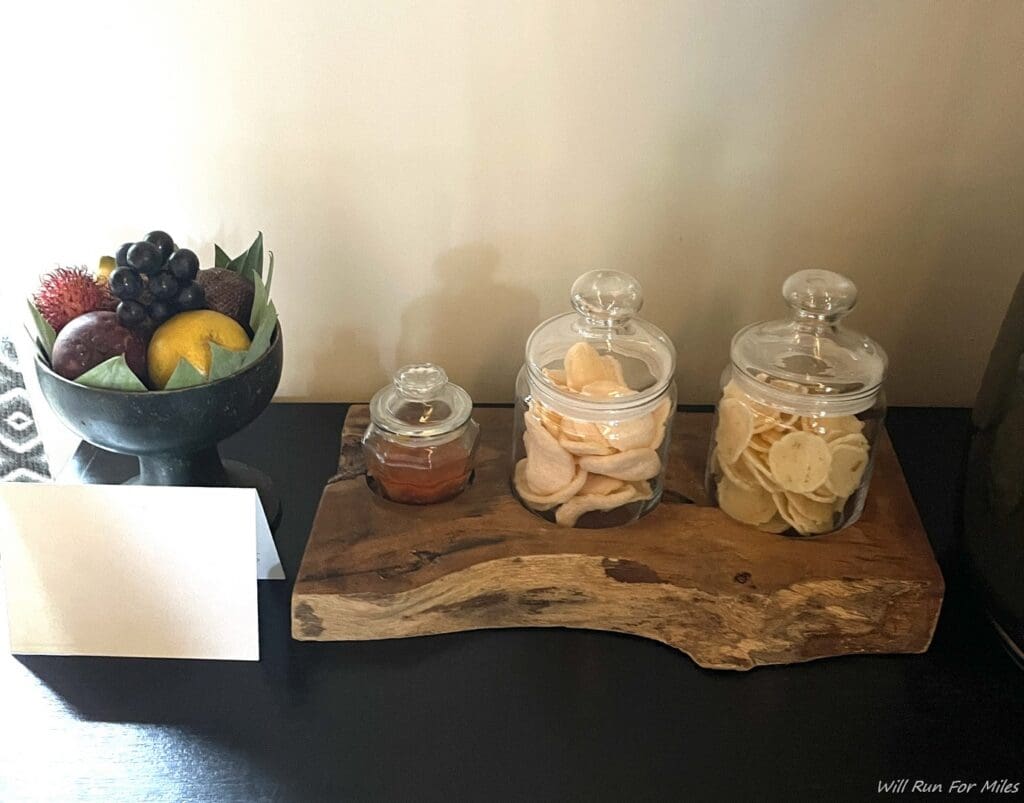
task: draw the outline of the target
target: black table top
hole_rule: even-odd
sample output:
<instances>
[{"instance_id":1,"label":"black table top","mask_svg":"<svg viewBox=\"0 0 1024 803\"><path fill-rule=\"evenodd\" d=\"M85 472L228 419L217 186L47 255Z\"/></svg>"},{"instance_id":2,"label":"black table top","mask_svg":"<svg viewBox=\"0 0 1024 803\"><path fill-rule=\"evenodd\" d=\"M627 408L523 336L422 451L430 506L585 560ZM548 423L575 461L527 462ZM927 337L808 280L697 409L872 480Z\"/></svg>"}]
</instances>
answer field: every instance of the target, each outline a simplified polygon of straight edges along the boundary
<instances>
[{"instance_id":1,"label":"black table top","mask_svg":"<svg viewBox=\"0 0 1024 803\"><path fill-rule=\"evenodd\" d=\"M487 631L383 642L325 644L292 642L289 630L289 583L260 582L260 663L0 656L0 799L179 800L491 799L571 800L859 800L877 797L879 783L902 779L940 785L947 794L951 782L1011 781L1024 794L1024 673L1013 664L984 618L958 569L959 490L970 419L965 410L896 409L890 412L889 429L947 582L947 597L932 649L922 656L858 656L735 673L700 670L684 655L654 642L615 634L556 630ZM344 405L278 405L222 448L225 455L249 462L272 474L286 506L277 541L289 578L295 575L323 483L335 466ZM78 465L87 474L109 458L82 448Z\"/></svg>"}]
</instances>

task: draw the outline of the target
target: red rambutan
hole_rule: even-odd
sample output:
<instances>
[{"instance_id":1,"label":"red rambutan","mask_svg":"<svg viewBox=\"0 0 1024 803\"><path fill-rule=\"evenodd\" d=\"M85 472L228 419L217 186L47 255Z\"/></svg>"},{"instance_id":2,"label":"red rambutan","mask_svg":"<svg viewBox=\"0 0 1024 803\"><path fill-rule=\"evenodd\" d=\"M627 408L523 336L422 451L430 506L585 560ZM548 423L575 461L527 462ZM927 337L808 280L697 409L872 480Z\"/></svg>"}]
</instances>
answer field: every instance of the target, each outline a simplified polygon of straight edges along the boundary
<instances>
[{"instance_id":1,"label":"red rambutan","mask_svg":"<svg viewBox=\"0 0 1024 803\"><path fill-rule=\"evenodd\" d=\"M84 267L60 267L42 277L39 290L33 295L33 301L43 318L58 332L71 320L85 313L102 310L111 311L116 308L117 301L106 288L98 284L90 272Z\"/></svg>"}]
</instances>

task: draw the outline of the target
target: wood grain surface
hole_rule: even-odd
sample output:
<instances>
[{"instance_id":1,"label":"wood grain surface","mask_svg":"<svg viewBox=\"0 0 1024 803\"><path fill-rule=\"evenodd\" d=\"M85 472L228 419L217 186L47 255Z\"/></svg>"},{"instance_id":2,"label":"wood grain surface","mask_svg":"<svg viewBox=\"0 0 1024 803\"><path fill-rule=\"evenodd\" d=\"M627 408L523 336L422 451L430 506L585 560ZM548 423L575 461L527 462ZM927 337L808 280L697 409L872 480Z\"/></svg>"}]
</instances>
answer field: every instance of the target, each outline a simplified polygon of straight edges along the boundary
<instances>
[{"instance_id":1,"label":"wood grain surface","mask_svg":"<svg viewBox=\"0 0 1024 803\"><path fill-rule=\"evenodd\" d=\"M806 540L766 534L737 523L709 504L703 488L703 469L711 419L708 413L677 413L673 424L672 445L662 504L643 519L626 527L601 530L559 528L526 511L509 493L512 409L476 409L474 416L482 428L478 467L472 487L452 501L432 506L405 506L379 499L366 485L359 440L369 420L366 406L353 406L344 427L338 473L325 488L292 596L292 634L299 640L361 640L416 636L484 628L567 627L615 631L658 640L687 653L703 668L740 669L855 653L917 653L928 649L943 598L943 581L888 437L883 433L877 446L875 473L862 519L842 532Z\"/></svg>"}]
</instances>

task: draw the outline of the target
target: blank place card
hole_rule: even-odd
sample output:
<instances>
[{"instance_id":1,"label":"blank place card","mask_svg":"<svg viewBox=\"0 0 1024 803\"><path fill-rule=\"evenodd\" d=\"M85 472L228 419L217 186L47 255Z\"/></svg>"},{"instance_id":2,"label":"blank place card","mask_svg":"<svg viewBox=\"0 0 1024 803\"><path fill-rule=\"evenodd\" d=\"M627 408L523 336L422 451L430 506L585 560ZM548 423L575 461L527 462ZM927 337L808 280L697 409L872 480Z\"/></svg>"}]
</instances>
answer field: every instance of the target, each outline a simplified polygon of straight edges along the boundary
<instances>
[{"instance_id":1,"label":"blank place card","mask_svg":"<svg viewBox=\"0 0 1024 803\"><path fill-rule=\"evenodd\" d=\"M9 483L0 485L0 561L5 579L11 653L35 654L259 660L257 578L280 579L283 573L258 496L253 489Z\"/></svg>"}]
</instances>

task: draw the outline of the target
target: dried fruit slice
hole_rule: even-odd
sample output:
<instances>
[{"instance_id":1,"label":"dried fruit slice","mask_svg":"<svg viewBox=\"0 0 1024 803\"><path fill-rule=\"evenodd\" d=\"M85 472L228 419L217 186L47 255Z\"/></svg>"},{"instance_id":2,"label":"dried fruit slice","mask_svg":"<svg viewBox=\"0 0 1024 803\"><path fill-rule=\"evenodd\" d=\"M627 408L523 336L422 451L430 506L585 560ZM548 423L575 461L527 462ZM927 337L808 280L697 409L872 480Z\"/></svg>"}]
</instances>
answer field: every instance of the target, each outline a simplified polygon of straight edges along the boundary
<instances>
[{"instance_id":1,"label":"dried fruit slice","mask_svg":"<svg viewBox=\"0 0 1024 803\"><path fill-rule=\"evenodd\" d=\"M830 448L834 450L840 446L852 446L866 451L869 447L869 443L866 437L858 433L851 434L837 435L833 434L830 439L826 436Z\"/></svg>"},{"instance_id":2,"label":"dried fruit slice","mask_svg":"<svg viewBox=\"0 0 1024 803\"><path fill-rule=\"evenodd\" d=\"M651 415L655 426L655 433L654 437L649 445L652 449L658 450L663 443L668 426L668 422L671 411L671 403L668 397L662 399Z\"/></svg>"},{"instance_id":3,"label":"dried fruit slice","mask_svg":"<svg viewBox=\"0 0 1024 803\"><path fill-rule=\"evenodd\" d=\"M853 494L861 484L868 462L868 450L851 445L840 445L832 448L832 463L826 483L826 487L838 497L846 498Z\"/></svg>"},{"instance_id":4,"label":"dried fruit slice","mask_svg":"<svg viewBox=\"0 0 1024 803\"><path fill-rule=\"evenodd\" d=\"M717 461L722 473L733 483L747 490L763 489L763 485L753 471L745 461L741 459L731 464Z\"/></svg>"},{"instance_id":5,"label":"dried fruit slice","mask_svg":"<svg viewBox=\"0 0 1024 803\"><path fill-rule=\"evenodd\" d=\"M834 505L830 503L825 503L812 500L805 495L793 493L785 493L791 509L794 515L799 517L809 524L808 530L815 530L818 525L824 528L831 528L834 511Z\"/></svg>"},{"instance_id":6,"label":"dried fruit slice","mask_svg":"<svg viewBox=\"0 0 1024 803\"><path fill-rule=\"evenodd\" d=\"M734 463L746 448L753 434L753 420L749 408L741 401L732 398L722 400L719 405L718 414L718 423L716 431L716 443L719 449L719 458L724 462Z\"/></svg>"},{"instance_id":7,"label":"dried fruit slice","mask_svg":"<svg viewBox=\"0 0 1024 803\"><path fill-rule=\"evenodd\" d=\"M530 407L530 413L539 419L547 431L556 439L560 437L562 416L537 402L533 402Z\"/></svg>"},{"instance_id":8,"label":"dried fruit slice","mask_svg":"<svg viewBox=\"0 0 1024 803\"><path fill-rule=\"evenodd\" d=\"M659 456L653 449L641 448L605 456L584 456L579 458L579 465L589 472L601 474L626 481L637 481L649 479L656 476L660 472L661 464Z\"/></svg>"},{"instance_id":9,"label":"dried fruit slice","mask_svg":"<svg viewBox=\"0 0 1024 803\"><path fill-rule=\"evenodd\" d=\"M637 498L641 500L647 500L653 498L653 489L649 481L638 481L630 483L637 493Z\"/></svg>"},{"instance_id":10,"label":"dried fruit slice","mask_svg":"<svg viewBox=\"0 0 1024 803\"><path fill-rule=\"evenodd\" d=\"M779 484L775 481L767 464L767 455L762 453L753 452L749 450L741 454L741 460L750 470L752 475L762 487L768 492L773 493L781 491Z\"/></svg>"},{"instance_id":11,"label":"dried fruit slice","mask_svg":"<svg viewBox=\"0 0 1024 803\"><path fill-rule=\"evenodd\" d=\"M647 447L655 440L656 429L653 415L647 414L636 418L604 423L597 425L599 431L607 443L619 451L627 451Z\"/></svg>"},{"instance_id":12,"label":"dried fruit slice","mask_svg":"<svg viewBox=\"0 0 1024 803\"><path fill-rule=\"evenodd\" d=\"M762 531L776 534L780 534L791 528L791 525L777 513L769 521L763 524L757 525L757 529Z\"/></svg>"},{"instance_id":13,"label":"dried fruit slice","mask_svg":"<svg viewBox=\"0 0 1024 803\"><path fill-rule=\"evenodd\" d=\"M792 504L793 495L785 493L779 493L772 496L782 518L791 524L796 531L803 535L817 534L828 531L833 526L831 517L826 521L814 521L802 515Z\"/></svg>"},{"instance_id":14,"label":"dried fruit slice","mask_svg":"<svg viewBox=\"0 0 1024 803\"><path fill-rule=\"evenodd\" d=\"M794 529L799 530L799 526L794 519L790 505L785 493L780 492L772 494L773 501L778 511L778 515Z\"/></svg>"},{"instance_id":15,"label":"dried fruit slice","mask_svg":"<svg viewBox=\"0 0 1024 803\"><path fill-rule=\"evenodd\" d=\"M525 476L531 489L541 495L553 494L568 485L575 476L576 468L573 456L560 446L558 442L543 425L538 417L528 414L523 417L527 426L523 437L527 456Z\"/></svg>"},{"instance_id":16,"label":"dried fruit slice","mask_svg":"<svg viewBox=\"0 0 1024 803\"><path fill-rule=\"evenodd\" d=\"M524 457L516 465L513 480L518 496L533 509L539 511L548 510L567 501L580 492L589 477L586 471L578 469L573 479L567 486L552 494L543 495L535 492L529 485L526 475L528 459Z\"/></svg>"},{"instance_id":17,"label":"dried fruit slice","mask_svg":"<svg viewBox=\"0 0 1024 803\"><path fill-rule=\"evenodd\" d=\"M578 494L557 509L555 516L558 525L570 527L575 526L581 516L589 512L601 510L611 510L642 498L641 494L633 485L626 485L620 490L607 494Z\"/></svg>"},{"instance_id":18,"label":"dried fruit slice","mask_svg":"<svg viewBox=\"0 0 1024 803\"><path fill-rule=\"evenodd\" d=\"M581 391L586 385L603 380L617 381L614 368L611 363L603 359L594 347L585 342L579 342L570 347L565 355L564 362L567 386L572 390ZM614 364L619 365L617 359Z\"/></svg>"},{"instance_id":19,"label":"dried fruit slice","mask_svg":"<svg viewBox=\"0 0 1024 803\"><path fill-rule=\"evenodd\" d=\"M594 440L578 440L566 437L564 435L558 438L559 445L571 454L579 456L590 455L608 455L613 454L616 450L603 442L599 442Z\"/></svg>"},{"instance_id":20,"label":"dried fruit slice","mask_svg":"<svg viewBox=\"0 0 1024 803\"><path fill-rule=\"evenodd\" d=\"M605 495L621 489L627 484L624 481L598 474L588 474L585 482L579 490L579 494Z\"/></svg>"},{"instance_id":21,"label":"dried fruit slice","mask_svg":"<svg viewBox=\"0 0 1024 803\"><path fill-rule=\"evenodd\" d=\"M837 500L836 494L829 489L826 480L826 483L813 491L803 494L810 500L825 503L833 506Z\"/></svg>"},{"instance_id":22,"label":"dried fruit slice","mask_svg":"<svg viewBox=\"0 0 1024 803\"><path fill-rule=\"evenodd\" d=\"M831 453L825 441L813 434L801 431L794 431L787 434L772 446L768 454L768 464L773 478L783 489L802 493L811 491L823 484L828 476L831 463Z\"/></svg>"},{"instance_id":23,"label":"dried fruit slice","mask_svg":"<svg viewBox=\"0 0 1024 803\"><path fill-rule=\"evenodd\" d=\"M637 392L628 387L613 380L603 379L588 384L582 387L580 392L584 396L606 399L621 398L636 395Z\"/></svg>"},{"instance_id":24,"label":"dried fruit slice","mask_svg":"<svg viewBox=\"0 0 1024 803\"><path fill-rule=\"evenodd\" d=\"M545 376L555 384L563 388L566 388L566 372L562 369L551 369L545 368L541 370Z\"/></svg>"},{"instance_id":25,"label":"dried fruit slice","mask_svg":"<svg viewBox=\"0 0 1024 803\"><path fill-rule=\"evenodd\" d=\"M864 422L851 415L846 416L824 417L819 420L820 425L825 429L827 434L832 435L836 437L842 434L859 434L863 432L864 426Z\"/></svg>"},{"instance_id":26,"label":"dried fruit slice","mask_svg":"<svg viewBox=\"0 0 1024 803\"><path fill-rule=\"evenodd\" d=\"M732 518L745 524L756 525L768 522L777 512L771 495L761 487L743 487L734 483L726 476L717 485L719 507Z\"/></svg>"},{"instance_id":27,"label":"dried fruit slice","mask_svg":"<svg viewBox=\"0 0 1024 803\"><path fill-rule=\"evenodd\" d=\"M601 359L605 363L605 368L610 380L621 386L628 387L625 380L621 362L612 354L602 355Z\"/></svg>"},{"instance_id":28,"label":"dried fruit slice","mask_svg":"<svg viewBox=\"0 0 1024 803\"><path fill-rule=\"evenodd\" d=\"M737 399L741 400L747 398L743 392L739 387L734 380L730 380L722 390L723 398Z\"/></svg>"},{"instance_id":29,"label":"dried fruit slice","mask_svg":"<svg viewBox=\"0 0 1024 803\"><path fill-rule=\"evenodd\" d=\"M599 428L596 424L567 417L563 417L560 422L560 428L562 435L573 440L580 441L591 441L605 446L609 445L604 440Z\"/></svg>"},{"instance_id":30,"label":"dried fruit slice","mask_svg":"<svg viewBox=\"0 0 1024 803\"><path fill-rule=\"evenodd\" d=\"M786 434L786 430L777 429L773 428L753 435L747 447L759 452L766 453L770 450L771 446Z\"/></svg>"}]
</instances>

